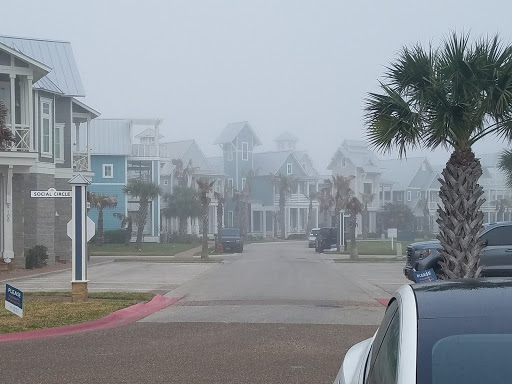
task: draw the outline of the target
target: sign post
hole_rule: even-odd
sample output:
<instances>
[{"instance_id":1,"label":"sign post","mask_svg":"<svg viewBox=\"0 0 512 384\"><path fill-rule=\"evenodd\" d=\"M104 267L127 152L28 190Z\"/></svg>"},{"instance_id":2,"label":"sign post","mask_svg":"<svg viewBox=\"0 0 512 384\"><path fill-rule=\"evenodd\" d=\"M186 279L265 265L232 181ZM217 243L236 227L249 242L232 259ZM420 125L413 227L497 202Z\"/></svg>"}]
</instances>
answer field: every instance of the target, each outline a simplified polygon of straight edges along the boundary
<instances>
[{"instance_id":1,"label":"sign post","mask_svg":"<svg viewBox=\"0 0 512 384\"><path fill-rule=\"evenodd\" d=\"M17 289L10 285L6 283L5 302L5 309L11 312L20 317L23 317L23 293L21 290Z\"/></svg>"},{"instance_id":2,"label":"sign post","mask_svg":"<svg viewBox=\"0 0 512 384\"><path fill-rule=\"evenodd\" d=\"M393 251L394 249L394 239L397 238L397 228L388 228L388 238L391 238L391 247Z\"/></svg>"},{"instance_id":3,"label":"sign post","mask_svg":"<svg viewBox=\"0 0 512 384\"><path fill-rule=\"evenodd\" d=\"M72 240L72 302L84 302L88 300L87 275L87 264L88 260L87 247L88 235L87 231L88 227L87 206L87 186L91 183L79 173L67 182L72 185L72 218L70 227L68 233Z\"/></svg>"}]
</instances>

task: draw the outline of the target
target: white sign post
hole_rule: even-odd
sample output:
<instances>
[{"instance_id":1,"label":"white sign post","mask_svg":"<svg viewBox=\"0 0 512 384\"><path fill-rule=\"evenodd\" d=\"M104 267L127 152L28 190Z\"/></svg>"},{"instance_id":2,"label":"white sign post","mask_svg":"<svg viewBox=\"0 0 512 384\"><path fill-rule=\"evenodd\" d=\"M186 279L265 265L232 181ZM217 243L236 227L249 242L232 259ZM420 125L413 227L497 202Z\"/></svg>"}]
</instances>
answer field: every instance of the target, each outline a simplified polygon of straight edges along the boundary
<instances>
[{"instance_id":1,"label":"white sign post","mask_svg":"<svg viewBox=\"0 0 512 384\"><path fill-rule=\"evenodd\" d=\"M397 238L397 228L388 228L388 238L391 238L391 245L393 251L394 249L394 238Z\"/></svg>"},{"instance_id":2,"label":"white sign post","mask_svg":"<svg viewBox=\"0 0 512 384\"><path fill-rule=\"evenodd\" d=\"M87 242L90 238L88 234L88 230L90 226L87 215L87 185L90 184L88 180L80 174L78 174L68 181L72 187L72 216L71 225L68 224L68 235L72 240L72 302L82 302L87 301L88 295L87 282L87 264L88 260L87 253Z\"/></svg>"}]
</instances>

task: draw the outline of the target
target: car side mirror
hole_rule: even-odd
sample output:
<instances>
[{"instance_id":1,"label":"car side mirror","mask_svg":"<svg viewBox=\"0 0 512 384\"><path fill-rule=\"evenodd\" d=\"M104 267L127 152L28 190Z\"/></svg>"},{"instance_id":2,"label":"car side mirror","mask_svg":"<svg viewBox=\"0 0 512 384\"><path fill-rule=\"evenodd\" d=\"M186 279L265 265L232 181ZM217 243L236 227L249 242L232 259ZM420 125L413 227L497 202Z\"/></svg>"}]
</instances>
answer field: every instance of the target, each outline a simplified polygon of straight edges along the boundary
<instances>
[{"instance_id":1,"label":"car side mirror","mask_svg":"<svg viewBox=\"0 0 512 384\"><path fill-rule=\"evenodd\" d=\"M484 247L488 246L489 242L488 239L484 239L483 245Z\"/></svg>"}]
</instances>

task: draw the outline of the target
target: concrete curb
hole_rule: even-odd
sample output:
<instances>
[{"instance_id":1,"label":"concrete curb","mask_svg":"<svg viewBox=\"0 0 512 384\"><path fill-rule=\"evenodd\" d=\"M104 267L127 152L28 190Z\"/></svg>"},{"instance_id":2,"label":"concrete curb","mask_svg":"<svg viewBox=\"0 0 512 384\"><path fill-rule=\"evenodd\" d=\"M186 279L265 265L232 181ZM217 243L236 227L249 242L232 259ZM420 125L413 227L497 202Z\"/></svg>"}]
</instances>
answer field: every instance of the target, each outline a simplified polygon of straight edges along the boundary
<instances>
[{"instance_id":1,"label":"concrete curb","mask_svg":"<svg viewBox=\"0 0 512 384\"><path fill-rule=\"evenodd\" d=\"M30 331L5 334L0 335L0 342L28 340L42 338L66 335L89 331L95 331L109 329L125 325L137 321L171 305L177 302L182 297L167 298L161 295L156 295L149 303L139 303L112 313L102 318L93 321L65 326Z\"/></svg>"}]
</instances>

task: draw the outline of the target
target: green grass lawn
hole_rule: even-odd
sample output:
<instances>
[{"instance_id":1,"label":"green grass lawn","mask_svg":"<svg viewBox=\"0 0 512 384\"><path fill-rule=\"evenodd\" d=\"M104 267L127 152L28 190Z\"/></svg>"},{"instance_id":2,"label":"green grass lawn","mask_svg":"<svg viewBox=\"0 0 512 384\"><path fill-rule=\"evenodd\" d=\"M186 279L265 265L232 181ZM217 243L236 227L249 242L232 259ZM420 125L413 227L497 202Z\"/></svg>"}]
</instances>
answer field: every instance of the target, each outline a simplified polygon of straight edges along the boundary
<instances>
[{"instance_id":1,"label":"green grass lawn","mask_svg":"<svg viewBox=\"0 0 512 384\"><path fill-rule=\"evenodd\" d=\"M143 243L141 252L137 250L134 243L130 243L129 245L119 244L105 244L101 246L94 244L88 244L89 252L91 256L130 256L134 255L139 256L173 256L178 253L200 246L200 244L170 244L148 243Z\"/></svg>"},{"instance_id":2,"label":"green grass lawn","mask_svg":"<svg viewBox=\"0 0 512 384\"><path fill-rule=\"evenodd\" d=\"M357 240L356 242L359 255L396 255L396 240L394 243L394 250L391 249L391 241L387 240ZM405 255L407 246L412 242L405 242L401 242L402 248L402 255ZM348 243L348 250L346 251L342 250L341 254L350 254L350 240Z\"/></svg>"},{"instance_id":3,"label":"green grass lawn","mask_svg":"<svg viewBox=\"0 0 512 384\"><path fill-rule=\"evenodd\" d=\"M71 292L44 292L32 293L26 292L24 296L23 309L23 318L19 317L6 310L4 300L0 300L0 334L49 328L80 323L95 320L104 317L113 312L135 304L139 302L150 301L154 295L150 293L131 293L119 292L89 293L89 300L84 303L72 303L70 300Z\"/></svg>"}]
</instances>

